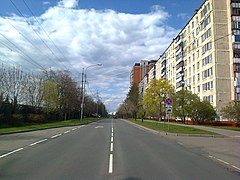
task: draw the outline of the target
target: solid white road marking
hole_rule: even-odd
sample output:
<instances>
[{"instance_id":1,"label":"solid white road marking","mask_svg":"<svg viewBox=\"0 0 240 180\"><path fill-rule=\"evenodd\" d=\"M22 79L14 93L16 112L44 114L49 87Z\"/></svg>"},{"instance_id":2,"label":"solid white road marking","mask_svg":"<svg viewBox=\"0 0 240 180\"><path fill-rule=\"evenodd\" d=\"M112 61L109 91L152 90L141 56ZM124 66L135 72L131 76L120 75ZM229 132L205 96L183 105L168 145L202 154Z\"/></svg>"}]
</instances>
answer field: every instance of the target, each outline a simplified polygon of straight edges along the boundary
<instances>
[{"instance_id":1,"label":"solid white road marking","mask_svg":"<svg viewBox=\"0 0 240 180\"><path fill-rule=\"evenodd\" d=\"M70 132L72 130L67 130L69 131L65 131L64 134L66 134Z\"/></svg>"},{"instance_id":2,"label":"solid white road marking","mask_svg":"<svg viewBox=\"0 0 240 180\"><path fill-rule=\"evenodd\" d=\"M217 160L225 164L229 165L230 163L227 162L217 158Z\"/></svg>"},{"instance_id":3,"label":"solid white road marking","mask_svg":"<svg viewBox=\"0 0 240 180\"><path fill-rule=\"evenodd\" d=\"M113 142L113 137L111 137L111 142Z\"/></svg>"},{"instance_id":4,"label":"solid white road marking","mask_svg":"<svg viewBox=\"0 0 240 180\"><path fill-rule=\"evenodd\" d=\"M113 171L113 154L110 154L109 163L109 173L112 173Z\"/></svg>"},{"instance_id":5,"label":"solid white road marking","mask_svg":"<svg viewBox=\"0 0 240 180\"><path fill-rule=\"evenodd\" d=\"M56 135L55 135L51 137L52 139L58 137L62 135L63 134L58 134Z\"/></svg>"},{"instance_id":6,"label":"solid white road marking","mask_svg":"<svg viewBox=\"0 0 240 180\"><path fill-rule=\"evenodd\" d=\"M30 144L30 146L33 146L37 144L41 143L45 141L47 141L47 139L43 139L43 140L38 141L34 143Z\"/></svg>"},{"instance_id":7,"label":"solid white road marking","mask_svg":"<svg viewBox=\"0 0 240 180\"><path fill-rule=\"evenodd\" d=\"M113 151L113 143L111 143L110 150L112 153Z\"/></svg>"},{"instance_id":8,"label":"solid white road marking","mask_svg":"<svg viewBox=\"0 0 240 180\"><path fill-rule=\"evenodd\" d=\"M76 130L78 128L73 128L72 131Z\"/></svg>"},{"instance_id":9,"label":"solid white road marking","mask_svg":"<svg viewBox=\"0 0 240 180\"><path fill-rule=\"evenodd\" d=\"M8 153L1 155L0 158L2 158L14 153L20 151L24 149L22 148L18 148L20 149L17 149Z\"/></svg>"},{"instance_id":10,"label":"solid white road marking","mask_svg":"<svg viewBox=\"0 0 240 180\"><path fill-rule=\"evenodd\" d=\"M113 131L111 135L113 138Z\"/></svg>"},{"instance_id":11,"label":"solid white road marking","mask_svg":"<svg viewBox=\"0 0 240 180\"><path fill-rule=\"evenodd\" d=\"M232 167L240 171L240 168L237 167L233 165L231 165Z\"/></svg>"},{"instance_id":12,"label":"solid white road marking","mask_svg":"<svg viewBox=\"0 0 240 180\"><path fill-rule=\"evenodd\" d=\"M183 143L179 142L178 143L179 145L183 145Z\"/></svg>"}]
</instances>

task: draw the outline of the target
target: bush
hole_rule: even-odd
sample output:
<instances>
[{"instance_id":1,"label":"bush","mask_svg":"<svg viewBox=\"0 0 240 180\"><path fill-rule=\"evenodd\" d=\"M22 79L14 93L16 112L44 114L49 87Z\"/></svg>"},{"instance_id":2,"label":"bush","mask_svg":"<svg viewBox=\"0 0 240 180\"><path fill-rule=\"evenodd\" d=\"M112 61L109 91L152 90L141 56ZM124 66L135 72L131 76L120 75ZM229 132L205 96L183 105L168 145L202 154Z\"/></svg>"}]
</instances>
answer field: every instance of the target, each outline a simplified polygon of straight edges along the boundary
<instances>
[{"instance_id":1,"label":"bush","mask_svg":"<svg viewBox=\"0 0 240 180\"><path fill-rule=\"evenodd\" d=\"M44 122L45 118L44 119L44 115L38 114L28 114L28 120L31 122L37 123L41 123Z\"/></svg>"},{"instance_id":2,"label":"bush","mask_svg":"<svg viewBox=\"0 0 240 180\"><path fill-rule=\"evenodd\" d=\"M11 118L11 125L15 126L19 126L19 125L23 124L24 118L22 114L13 114Z\"/></svg>"}]
</instances>

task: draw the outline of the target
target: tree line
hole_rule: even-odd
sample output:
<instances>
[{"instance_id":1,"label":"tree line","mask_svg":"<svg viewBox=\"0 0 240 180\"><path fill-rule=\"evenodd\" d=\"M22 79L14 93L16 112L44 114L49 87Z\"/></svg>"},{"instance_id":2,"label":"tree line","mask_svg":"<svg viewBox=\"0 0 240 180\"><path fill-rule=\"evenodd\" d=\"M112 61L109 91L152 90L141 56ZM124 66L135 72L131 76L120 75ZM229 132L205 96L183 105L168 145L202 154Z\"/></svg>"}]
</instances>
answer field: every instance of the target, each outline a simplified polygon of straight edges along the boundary
<instances>
[{"instance_id":1,"label":"tree line","mask_svg":"<svg viewBox=\"0 0 240 180\"><path fill-rule=\"evenodd\" d=\"M126 98L123 103L119 107L117 113L119 117L126 118L143 118L154 118L159 120L163 120L166 118L165 105L166 107L165 101L168 97L173 100L172 107L172 116L180 118L184 124L189 117L195 124L203 124L207 121L215 120L217 116L216 112L212 105L208 101L202 100L195 94L193 94L189 91L187 89L183 89L175 93L173 86L165 79L153 79L150 83L148 88L147 88L143 97L140 97L139 92L138 86L135 85L131 86ZM229 103L229 105L222 109L221 112L223 116L240 124L240 102L235 101Z\"/></svg>"},{"instance_id":2,"label":"tree line","mask_svg":"<svg viewBox=\"0 0 240 180\"><path fill-rule=\"evenodd\" d=\"M81 87L73 79L70 72L65 70L52 70L36 73L26 73L18 67L7 67L3 65L0 68L0 126L11 126L20 125L26 123L40 123L45 122L80 118L80 109L83 92ZM95 102L92 96L85 95L84 112L84 116L92 116L97 114L97 108L99 116L107 116L107 111L105 105L100 101Z\"/></svg>"}]
</instances>

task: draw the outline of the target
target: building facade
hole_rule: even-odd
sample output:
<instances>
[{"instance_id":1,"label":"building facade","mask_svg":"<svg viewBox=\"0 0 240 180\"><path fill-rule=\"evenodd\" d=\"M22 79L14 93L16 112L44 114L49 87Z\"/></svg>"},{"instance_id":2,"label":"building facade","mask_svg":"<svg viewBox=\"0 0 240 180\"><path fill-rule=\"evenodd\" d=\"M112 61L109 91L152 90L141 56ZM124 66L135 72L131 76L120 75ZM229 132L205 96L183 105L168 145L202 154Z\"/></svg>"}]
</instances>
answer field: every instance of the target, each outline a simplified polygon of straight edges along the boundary
<instances>
[{"instance_id":1,"label":"building facade","mask_svg":"<svg viewBox=\"0 0 240 180\"><path fill-rule=\"evenodd\" d=\"M138 86L139 84L144 78L152 68L154 68L157 61L158 60L149 60L151 61L145 60L141 60L140 63L135 63L135 64L132 69L130 77L130 84L132 85L136 85Z\"/></svg>"},{"instance_id":2,"label":"building facade","mask_svg":"<svg viewBox=\"0 0 240 180\"><path fill-rule=\"evenodd\" d=\"M166 50L160 57L155 66L155 74L154 78L166 78L175 88L176 92L182 89L187 89L196 94L200 97L200 99L209 101L216 109L217 112L220 116L220 110L232 100L240 100L240 0L206 0L199 9L195 11L194 15L180 32L173 40ZM148 82L152 80L150 74L148 78L149 78Z\"/></svg>"}]
</instances>

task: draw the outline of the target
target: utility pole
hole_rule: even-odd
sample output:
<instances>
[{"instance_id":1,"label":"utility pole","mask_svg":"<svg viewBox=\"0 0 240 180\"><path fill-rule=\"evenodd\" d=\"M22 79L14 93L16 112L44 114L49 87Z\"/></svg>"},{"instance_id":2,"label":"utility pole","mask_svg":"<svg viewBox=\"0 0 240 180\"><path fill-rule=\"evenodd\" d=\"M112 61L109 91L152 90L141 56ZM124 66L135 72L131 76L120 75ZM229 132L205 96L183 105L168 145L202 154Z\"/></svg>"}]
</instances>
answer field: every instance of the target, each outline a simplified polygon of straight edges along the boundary
<instances>
[{"instance_id":1,"label":"utility pole","mask_svg":"<svg viewBox=\"0 0 240 180\"><path fill-rule=\"evenodd\" d=\"M85 85L84 80L84 67L82 70L82 89L81 87L82 91L82 96L81 109L81 113L80 118L82 121L83 117L83 109L84 103L83 105L84 101L84 94L85 96L84 91L84 83Z\"/></svg>"},{"instance_id":2,"label":"utility pole","mask_svg":"<svg viewBox=\"0 0 240 180\"><path fill-rule=\"evenodd\" d=\"M98 89L97 92L97 112L96 116L98 117L98 104L99 100Z\"/></svg>"}]
</instances>

